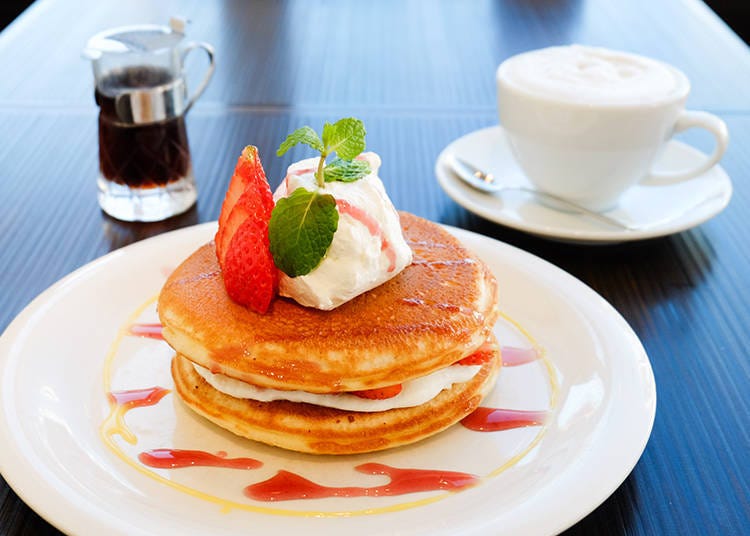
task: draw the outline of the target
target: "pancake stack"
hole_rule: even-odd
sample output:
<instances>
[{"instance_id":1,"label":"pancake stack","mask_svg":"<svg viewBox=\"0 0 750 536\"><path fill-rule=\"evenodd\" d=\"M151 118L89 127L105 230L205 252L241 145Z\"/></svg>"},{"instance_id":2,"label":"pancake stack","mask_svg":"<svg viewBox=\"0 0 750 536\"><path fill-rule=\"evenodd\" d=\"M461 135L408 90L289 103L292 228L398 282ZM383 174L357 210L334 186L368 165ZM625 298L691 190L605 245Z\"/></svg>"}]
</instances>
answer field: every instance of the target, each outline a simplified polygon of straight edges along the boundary
<instances>
[{"instance_id":1,"label":"pancake stack","mask_svg":"<svg viewBox=\"0 0 750 536\"><path fill-rule=\"evenodd\" d=\"M178 352L171 365L177 393L190 408L223 428L250 439L296 451L320 454L349 454L381 450L411 443L442 431L472 412L493 386L501 364L498 346L491 332L497 317L497 282L487 267L442 227L407 213L399 214L404 235L415 256L412 264L391 280L328 312L309 308L285 298L276 298L267 314L258 314L232 301L227 295L212 242L197 250L173 272L161 291L158 307L165 340ZM286 400L265 402L231 396L212 387L196 369L194 363L212 372L262 388L322 394L337 394L385 388L428 375L475 354L482 347L479 371L468 381L454 383L423 404L380 411L351 411Z\"/></svg>"}]
</instances>

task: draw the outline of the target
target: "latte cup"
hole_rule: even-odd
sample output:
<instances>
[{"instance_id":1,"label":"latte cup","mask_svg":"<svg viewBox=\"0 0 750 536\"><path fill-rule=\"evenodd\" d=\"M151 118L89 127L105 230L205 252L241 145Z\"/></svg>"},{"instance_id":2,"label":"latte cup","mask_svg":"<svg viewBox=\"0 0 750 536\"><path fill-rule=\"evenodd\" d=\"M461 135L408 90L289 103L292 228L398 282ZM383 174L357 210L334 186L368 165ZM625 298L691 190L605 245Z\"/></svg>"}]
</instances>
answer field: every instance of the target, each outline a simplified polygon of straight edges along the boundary
<instances>
[{"instance_id":1,"label":"latte cup","mask_svg":"<svg viewBox=\"0 0 750 536\"><path fill-rule=\"evenodd\" d=\"M614 208L623 193L636 184L661 185L687 181L700 175L716 164L725 152L729 137L725 122L708 112L684 110L691 85L686 76L673 66L646 57L599 48L572 45L536 50L511 57L500 65L496 73L499 117L516 160L527 177L538 189L566 199L591 210L604 211ZM652 170L654 162L672 136L694 126L709 131L715 138L715 150L694 168L657 173Z\"/></svg>"}]
</instances>

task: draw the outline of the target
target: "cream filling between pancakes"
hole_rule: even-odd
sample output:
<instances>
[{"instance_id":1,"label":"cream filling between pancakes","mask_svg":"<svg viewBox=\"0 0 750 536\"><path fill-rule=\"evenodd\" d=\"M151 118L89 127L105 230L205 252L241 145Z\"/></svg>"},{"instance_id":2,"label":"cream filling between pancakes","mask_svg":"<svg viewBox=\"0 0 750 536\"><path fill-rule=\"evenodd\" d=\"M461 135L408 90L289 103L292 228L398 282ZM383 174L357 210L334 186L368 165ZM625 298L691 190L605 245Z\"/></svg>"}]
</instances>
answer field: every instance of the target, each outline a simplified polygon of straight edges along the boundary
<instances>
[{"instance_id":1,"label":"cream filling between pancakes","mask_svg":"<svg viewBox=\"0 0 750 536\"><path fill-rule=\"evenodd\" d=\"M482 366L454 365L439 370L422 377L403 382L401 393L390 398L379 400L366 399L349 393L319 394L296 390L286 391L260 387L220 374L214 374L209 369L193 363L196 372L215 389L232 397L267 402L281 400L318 405L347 411L370 412L377 412L400 408L417 406L425 403L436 397L440 392L456 383L463 383L472 379L480 370Z\"/></svg>"}]
</instances>

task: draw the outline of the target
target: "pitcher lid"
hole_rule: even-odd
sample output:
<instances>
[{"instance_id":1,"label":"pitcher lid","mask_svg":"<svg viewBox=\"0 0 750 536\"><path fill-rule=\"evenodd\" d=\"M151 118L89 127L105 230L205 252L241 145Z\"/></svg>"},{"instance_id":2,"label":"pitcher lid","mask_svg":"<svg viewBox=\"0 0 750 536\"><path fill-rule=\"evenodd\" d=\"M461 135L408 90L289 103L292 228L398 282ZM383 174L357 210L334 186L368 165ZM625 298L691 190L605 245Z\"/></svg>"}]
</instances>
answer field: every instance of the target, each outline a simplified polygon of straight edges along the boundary
<instances>
[{"instance_id":1,"label":"pitcher lid","mask_svg":"<svg viewBox=\"0 0 750 536\"><path fill-rule=\"evenodd\" d=\"M85 57L94 60L99 59L103 54L147 53L176 47L184 37L184 31L187 20L174 17L170 19L168 26L152 24L144 24L125 26L105 30L91 37L88 41L83 51Z\"/></svg>"}]
</instances>

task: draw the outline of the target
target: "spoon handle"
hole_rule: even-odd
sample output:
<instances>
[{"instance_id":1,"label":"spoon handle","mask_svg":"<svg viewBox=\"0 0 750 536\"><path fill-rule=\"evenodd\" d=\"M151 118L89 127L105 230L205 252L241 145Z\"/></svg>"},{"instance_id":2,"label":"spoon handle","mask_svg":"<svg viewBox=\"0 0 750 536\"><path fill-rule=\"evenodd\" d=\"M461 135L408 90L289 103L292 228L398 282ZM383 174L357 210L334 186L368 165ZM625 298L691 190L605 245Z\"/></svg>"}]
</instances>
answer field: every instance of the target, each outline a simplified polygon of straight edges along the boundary
<instances>
[{"instance_id":1,"label":"spoon handle","mask_svg":"<svg viewBox=\"0 0 750 536\"><path fill-rule=\"evenodd\" d=\"M546 201L552 204L556 203L564 207L569 210L583 214L602 223L621 229L632 231L637 230L637 228L626 223L598 212L587 209L563 198L542 191L524 187L505 186L497 191L510 190L521 191L534 196L543 202ZM549 204L544 204L550 208L559 210Z\"/></svg>"},{"instance_id":2,"label":"spoon handle","mask_svg":"<svg viewBox=\"0 0 750 536\"><path fill-rule=\"evenodd\" d=\"M496 193L504 191L520 191L531 195L538 199L548 208L559 211L572 211L586 216L599 222L618 229L634 232L637 228L619 220L585 208L563 198L538 190L521 186L511 186L498 184L493 176L452 154L447 159L450 169L467 184L485 193Z\"/></svg>"}]
</instances>

